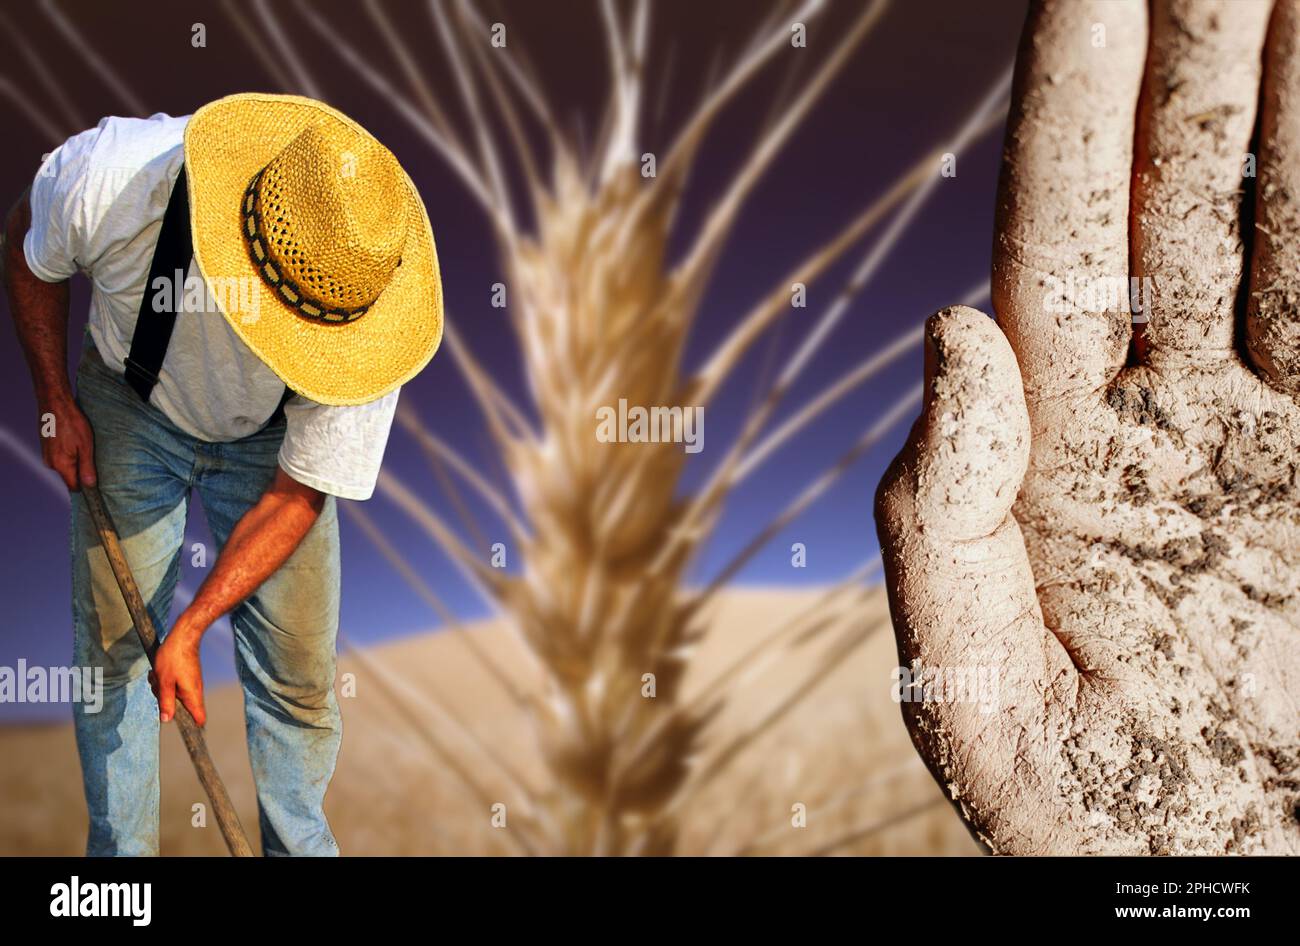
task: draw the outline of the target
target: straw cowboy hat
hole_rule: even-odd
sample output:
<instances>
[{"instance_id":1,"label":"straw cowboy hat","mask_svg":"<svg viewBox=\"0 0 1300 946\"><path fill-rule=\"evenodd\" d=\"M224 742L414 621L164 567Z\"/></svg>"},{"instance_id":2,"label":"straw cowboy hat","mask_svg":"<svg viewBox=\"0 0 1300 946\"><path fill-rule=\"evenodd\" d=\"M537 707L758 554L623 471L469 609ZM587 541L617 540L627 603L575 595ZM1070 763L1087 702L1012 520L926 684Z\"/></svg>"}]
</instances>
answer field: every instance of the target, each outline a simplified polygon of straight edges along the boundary
<instances>
[{"instance_id":1,"label":"straw cowboy hat","mask_svg":"<svg viewBox=\"0 0 1300 946\"><path fill-rule=\"evenodd\" d=\"M296 96L242 93L211 102L195 112L183 136L194 256L214 299L238 337L295 392L321 404L344 405L373 401L411 379L430 361L442 334L442 294L433 235L422 200L393 155L355 121L318 101ZM253 297L224 291L231 285L252 286Z\"/></svg>"}]
</instances>

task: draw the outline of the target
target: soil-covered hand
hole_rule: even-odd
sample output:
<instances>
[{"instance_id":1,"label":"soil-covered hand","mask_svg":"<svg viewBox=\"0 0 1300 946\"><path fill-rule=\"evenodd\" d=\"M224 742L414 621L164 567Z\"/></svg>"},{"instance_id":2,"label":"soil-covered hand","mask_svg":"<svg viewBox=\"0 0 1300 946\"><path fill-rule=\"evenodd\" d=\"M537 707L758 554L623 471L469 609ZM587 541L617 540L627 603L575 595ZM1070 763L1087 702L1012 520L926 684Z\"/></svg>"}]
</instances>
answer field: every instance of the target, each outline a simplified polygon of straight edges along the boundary
<instances>
[{"instance_id":1,"label":"soil-covered hand","mask_svg":"<svg viewBox=\"0 0 1300 946\"><path fill-rule=\"evenodd\" d=\"M924 414L880 487L877 512L901 661L934 684L902 709L917 748L976 835L998 853L1300 853L1300 252L1300 0L1162 0L1122 2L1069 2L1034 6L1022 40L1000 186L993 283L997 324L971 309L944 309L928 323ZM980 693L955 681L983 681Z\"/></svg>"}]
</instances>

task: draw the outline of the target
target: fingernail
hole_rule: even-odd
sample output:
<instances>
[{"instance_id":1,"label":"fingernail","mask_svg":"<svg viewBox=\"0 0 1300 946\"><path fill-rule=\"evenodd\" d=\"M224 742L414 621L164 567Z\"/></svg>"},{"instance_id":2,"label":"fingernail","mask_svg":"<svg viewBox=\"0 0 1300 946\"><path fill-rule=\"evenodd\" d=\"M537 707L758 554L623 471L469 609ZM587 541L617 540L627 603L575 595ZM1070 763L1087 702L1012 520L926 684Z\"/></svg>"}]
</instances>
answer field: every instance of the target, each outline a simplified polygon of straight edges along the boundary
<instances>
[{"instance_id":1,"label":"fingernail","mask_svg":"<svg viewBox=\"0 0 1300 946\"><path fill-rule=\"evenodd\" d=\"M170 714L163 712L160 717L161 722L165 723L170 721L171 717Z\"/></svg>"}]
</instances>

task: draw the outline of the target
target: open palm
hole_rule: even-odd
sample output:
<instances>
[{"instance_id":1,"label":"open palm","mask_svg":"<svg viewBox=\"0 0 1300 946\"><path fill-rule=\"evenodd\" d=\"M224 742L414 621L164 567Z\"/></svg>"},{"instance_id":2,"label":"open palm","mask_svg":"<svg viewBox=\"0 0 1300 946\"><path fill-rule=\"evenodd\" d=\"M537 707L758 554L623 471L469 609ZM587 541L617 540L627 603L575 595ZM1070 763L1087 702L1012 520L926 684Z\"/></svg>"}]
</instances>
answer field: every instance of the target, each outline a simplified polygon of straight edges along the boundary
<instances>
[{"instance_id":1,"label":"open palm","mask_svg":"<svg viewBox=\"0 0 1300 946\"><path fill-rule=\"evenodd\" d=\"M924 412L880 488L877 511L901 664L940 674L962 670L996 674L996 706L938 686L902 706L913 741L974 832L998 853L1300 853L1300 190L1300 0L1161 0L1135 1L1037 4L1022 41L999 197L993 288L998 325L969 308L944 309L928 323ZM1141 313L1130 313L1130 274Z\"/></svg>"}]
</instances>

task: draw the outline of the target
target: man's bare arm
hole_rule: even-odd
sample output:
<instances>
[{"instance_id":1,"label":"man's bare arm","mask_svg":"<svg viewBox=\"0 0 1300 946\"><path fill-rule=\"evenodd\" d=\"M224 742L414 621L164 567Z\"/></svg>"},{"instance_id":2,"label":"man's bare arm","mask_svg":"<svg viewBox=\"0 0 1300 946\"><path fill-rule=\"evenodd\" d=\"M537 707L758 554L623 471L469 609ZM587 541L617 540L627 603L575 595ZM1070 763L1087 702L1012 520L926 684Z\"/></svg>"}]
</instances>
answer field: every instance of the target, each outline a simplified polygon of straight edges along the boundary
<instances>
[{"instance_id":1,"label":"man's bare arm","mask_svg":"<svg viewBox=\"0 0 1300 946\"><path fill-rule=\"evenodd\" d=\"M204 725L205 713L198 648L203 634L217 619L245 600L290 557L317 519L325 501L325 494L297 482L279 468L272 484L257 503L239 520L209 575L160 647L151 679L160 705L160 719L165 723L175 715L175 698L179 697L199 725Z\"/></svg>"},{"instance_id":2,"label":"man's bare arm","mask_svg":"<svg viewBox=\"0 0 1300 946\"><path fill-rule=\"evenodd\" d=\"M93 436L88 422L76 405L66 368L69 309L69 286L67 280L57 283L46 283L30 271L23 252L23 241L31 223L29 191L25 191L12 208L5 222L2 259L5 288L18 339L31 373L42 430L42 453L45 464L57 472L70 490L78 490L81 484L94 485L96 481L93 456ZM52 429L47 426L47 415L53 418Z\"/></svg>"}]
</instances>

